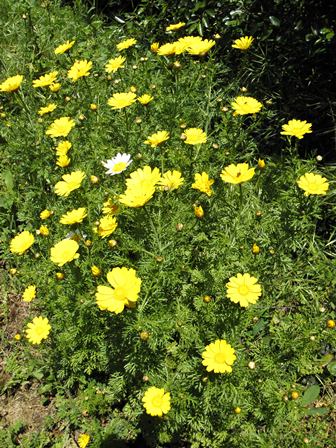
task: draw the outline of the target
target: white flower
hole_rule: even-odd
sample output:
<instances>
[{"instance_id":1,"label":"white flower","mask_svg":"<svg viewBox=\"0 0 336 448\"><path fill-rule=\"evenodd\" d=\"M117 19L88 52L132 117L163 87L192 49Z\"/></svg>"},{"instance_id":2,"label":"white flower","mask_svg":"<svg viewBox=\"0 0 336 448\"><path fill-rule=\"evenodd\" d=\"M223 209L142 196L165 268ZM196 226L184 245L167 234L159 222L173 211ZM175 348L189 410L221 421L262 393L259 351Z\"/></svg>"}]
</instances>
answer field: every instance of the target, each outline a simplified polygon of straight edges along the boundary
<instances>
[{"instance_id":1,"label":"white flower","mask_svg":"<svg viewBox=\"0 0 336 448\"><path fill-rule=\"evenodd\" d=\"M107 173L106 174L112 175L119 174L125 170L131 163L132 161L131 156L130 154L122 153L124 154L118 153L116 156L111 159L104 162L102 161L103 166L107 169Z\"/></svg>"}]
</instances>

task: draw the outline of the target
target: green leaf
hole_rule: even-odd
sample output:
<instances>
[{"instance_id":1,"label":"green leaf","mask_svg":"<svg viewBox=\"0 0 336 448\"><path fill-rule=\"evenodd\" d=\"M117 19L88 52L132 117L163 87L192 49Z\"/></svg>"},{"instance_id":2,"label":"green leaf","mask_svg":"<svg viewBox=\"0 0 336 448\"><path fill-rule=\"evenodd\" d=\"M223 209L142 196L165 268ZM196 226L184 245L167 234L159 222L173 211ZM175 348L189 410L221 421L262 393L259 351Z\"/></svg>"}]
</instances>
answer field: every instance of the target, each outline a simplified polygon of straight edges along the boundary
<instances>
[{"instance_id":1,"label":"green leaf","mask_svg":"<svg viewBox=\"0 0 336 448\"><path fill-rule=\"evenodd\" d=\"M306 406L316 400L320 393L320 387L317 385L312 385L314 386L310 386L305 392L301 400L301 405Z\"/></svg>"},{"instance_id":2,"label":"green leaf","mask_svg":"<svg viewBox=\"0 0 336 448\"><path fill-rule=\"evenodd\" d=\"M319 362L321 366L325 366L330 363L333 359L334 358L332 354L328 353L329 354L325 354L319 361Z\"/></svg>"},{"instance_id":3,"label":"green leaf","mask_svg":"<svg viewBox=\"0 0 336 448\"><path fill-rule=\"evenodd\" d=\"M336 360L335 360L331 362L327 365L328 372L329 371L332 375L336 376Z\"/></svg>"},{"instance_id":4,"label":"green leaf","mask_svg":"<svg viewBox=\"0 0 336 448\"><path fill-rule=\"evenodd\" d=\"M320 408L310 408L306 411L306 415L310 415L313 416L315 415L320 416L328 414L329 410L330 409L322 407Z\"/></svg>"},{"instance_id":5,"label":"green leaf","mask_svg":"<svg viewBox=\"0 0 336 448\"><path fill-rule=\"evenodd\" d=\"M13 176L11 172L12 171L6 170L3 175L3 178L7 188L9 192L11 192L13 191L14 183Z\"/></svg>"},{"instance_id":6,"label":"green leaf","mask_svg":"<svg viewBox=\"0 0 336 448\"><path fill-rule=\"evenodd\" d=\"M269 16L269 19L272 25L276 27L279 27L280 25L280 21L277 17L273 16Z\"/></svg>"}]
</instances>

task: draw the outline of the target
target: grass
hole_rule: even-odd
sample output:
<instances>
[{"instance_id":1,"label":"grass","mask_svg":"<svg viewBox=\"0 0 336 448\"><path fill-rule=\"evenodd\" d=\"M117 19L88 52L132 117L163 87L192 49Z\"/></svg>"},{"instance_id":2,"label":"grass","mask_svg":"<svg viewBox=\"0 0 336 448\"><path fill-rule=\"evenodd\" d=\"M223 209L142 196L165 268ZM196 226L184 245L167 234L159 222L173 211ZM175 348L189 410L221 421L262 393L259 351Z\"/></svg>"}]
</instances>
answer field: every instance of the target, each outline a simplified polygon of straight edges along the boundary
<instances>
[{"instance_id":1,"label":"grass","mask_svg":"<svg viewBox=\"0 0 336 448\"><path fill-rule=\"evenodd\" d=\"M275 115L267 97L257 99L264 105L257 115L233 116L231 102L239 95L255 96L251 85L246 92L225 70L225 61L215 47L203 58L186 54L170 58L150 52L151 36L145 36L130 22L123 26L107 25L77 2L73 9L55 1L45 2L4 0L0 7L4 38L1 44L2 80L19 73L25 78L18 92L1 94L0 145L2 157L0 217L3 258L1 266L1 296L2 404L11 410L18 401L24 411L30 401L39 411L39 420L27 412L4 412L0 438L3 446L44 447L75 447L80 434L90 434L90 447L124 446L177 447L331 447L335 420L334 385L334 353L335 331L329 321L335 319L334 292L334 237L328 223L334 221L334 168L316 160L299 158L298 152L305 140L286 139L280 135L281 123L272 123L279 136L279 154L270 156L258 137ZM161 175L168 170L180 170L185 182L172 192L157 187L152 198L141 207L131 208L117 202L131 173L145 166L156 167ZM142 287L134 307L129 302L121 314L99 309L95 298L100 286L108 286L105 275L116 267L134 268ZM244 308L228 300L226 283L239 273L248 273L257 278L263 292L257 303ZM225 339L234 349L237 358L228 374L207 372L201 358L206 346L218 339ZM73 118L76 125L66 138L72 142L70 167L56 166L55 148L60 139L53 139L44 134L52 122L63 115ZM162 388L171 395L171 410L161 418L148 415L141 400L150 386ZM72 229L79 244L80 258L58 267L50 259L50 249L69 234ZM327 177L330 185L326 196L304 196L296 181L308 171ZM147 92L155 98L147 107L137 103L120 110L112 110L106 101L115 93L126 92L133 88L138 96ZM239 186L224 183L219 175L228 164L247 163L256 170L253 178ZM41 344L31 345L25 336L27 325L36 316L48 317L52 331ZM81 186L67 197L56 196L54 187L64 174L81 169L86 174ZM125 67L108 76L104 64L117 55L116 44L128 37L137 38L137 45L119 54L126 55ZM97 231L108 198L116 205L118 227L105 239ZM133 163L121 174L109 177L101 163L120 153L129 152ZM34 245L22 255L12 254L9 248L12 238L25 229L35 235ZM58 93L32 87L33 79L57 69L61 87ZM89 76L72 83L66 75L76 58L94 62ZM200 128L208 134L206 143L195 146L185 144L181 135L187 128ZM82 223L69 227L59 223L62 214L82 206L88 211ZM195 174L205 172L214 180L211 196L192 187ZM158 130L168 130L170 139L154 149L143 143L149 136ZM22 302L22 292L30 284L37 285L37 297L30 303ZM59 57L53 53L58 44L75 38L74 48ZM40 118L37 110L51 102L57 104L56 110ZM204 215L200 220L194 213L194 205L203 207ZM43 224L50 229L47 237L35 232ZM40 211L50 209L54 214L43 222ZM265 159L265 168L258 168L258 159ZM101 275L92 275L92 266L98 267ZM253 254L254 244L261 250Z\"/></svg>"}]
</instances>

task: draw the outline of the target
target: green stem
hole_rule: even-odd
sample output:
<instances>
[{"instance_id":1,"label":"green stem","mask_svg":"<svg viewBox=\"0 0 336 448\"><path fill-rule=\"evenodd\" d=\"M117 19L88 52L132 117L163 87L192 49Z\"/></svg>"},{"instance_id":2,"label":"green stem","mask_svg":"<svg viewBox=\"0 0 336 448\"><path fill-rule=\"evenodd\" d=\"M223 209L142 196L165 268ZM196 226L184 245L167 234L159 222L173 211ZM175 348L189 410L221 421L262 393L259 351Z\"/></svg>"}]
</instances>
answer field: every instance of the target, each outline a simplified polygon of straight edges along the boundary
<instances>
[{"instance_id":1,"label":"green stem","mask_svg":"<svg viewBox=\"0 0 336 448\"><path fill-rule=\"evenodd\" d=\"M242 185L240 182L239 186L240 196L240 206L242 209L243 203L243 192Z\"/></svg>"}]
</instances>

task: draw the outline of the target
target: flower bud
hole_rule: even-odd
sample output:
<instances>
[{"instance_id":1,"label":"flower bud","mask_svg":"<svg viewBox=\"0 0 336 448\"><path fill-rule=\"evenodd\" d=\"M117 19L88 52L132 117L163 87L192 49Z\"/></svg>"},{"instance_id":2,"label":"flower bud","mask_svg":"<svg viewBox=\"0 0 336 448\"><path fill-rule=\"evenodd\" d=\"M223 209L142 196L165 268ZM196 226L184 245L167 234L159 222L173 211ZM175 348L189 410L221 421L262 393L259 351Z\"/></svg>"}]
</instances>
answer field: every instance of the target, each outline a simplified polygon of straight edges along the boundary
<instances>
[{"instance_id":1,"label":"flower bud","mask_svg":"<svg viewBox=\"0 0 336 448\"><path fill-rule=\"evenodd\" d=\"M101 270L98 266L94 265L91 268L91 272L94 277L97 277L101 275Z\"/></svg>"},{"instance_id":2,"label":"flower bud","mask_svg":"<svg viewBox=\"0 0 336 448\"><path fill-rule=\"evenodd\" d=\"M235 415L236 414L240 414L241 412L241 408L240 407L236 407L234 410Z\"/></svg>"},{"instance_id":3,"label":"flower bud","mask_svg":"<svg viewBox=\"0 0 336 448\"><path fill-rule=\"evenodd\" d=\"M327 321L327 327L331 329L335 328L336 324L334 320L331 319Z\"/></svg>"},{"instance_id":4,"label":"flower bud","mask_svg":"<svg viewBox=\"0 0 336 448\"><path fill-rule=\"evenodd\" d=\"M92 184L96 184L99 183L99 178L97 176L93 175L90 176L90 181Z\"/></svg>"},{"instance_id":5,"label":"flower bud","mask_svg":"<svg viewBox=\"0 0 336 448\"><path fill-rule=\"evenodd\" d=\"M97 109L97 104L93 103L90 104L90 108L92 111L96 111Z\"/></svg>"},{"instance_id":6,"label":"flower bud","mask_svg":"<svg viewBox=\"0 0 336 448\"><path fill-rule=\"evenodd\" d=\"M258 168L261 170L265 168L265 164L266 165L264 160L262 159L258 159Z\"/></svg>"},{"instance_id":7,"label":"flower bud","mask_svg":"<svg viewBox=\"0 0 336 448\"><path fill-rule=\"evenodd\" d=\"M194 213L197 218L202 219L204 216L204 211L202 207L203 206L200 206L194 205Z\"/></svg>"},{"instance_id":8,"label":"flower bud","mask_svg":"<svg viewBox=\"0 0 336 448\"><path fill-rule=\"evenodd\" d=\"M203 298L203 302L206 303L212 302L210 301L212 300L211 296L207 295L206 294Z\"/></svg>"},{"instance_id":9,"label":"flower bud","mask_svg":"<svg viewBox=\"0 0 336 448\"><path fill-rule=\"evenodd\" d=\"M64 278L64 273L60 272L57 272L56 275L56 279L59 280L63 280Z\"/></svg>"},{"instance_id":10,"label":"flower bud","mask_svg":"<svg viewBox=\"0 0 336 448\"><path fill-rule=\"evenodd\" d=\"M300 394L296 391L293 391L291 394L291 398L294 400L298 399L299 395Z\"/></svg>"},{"instance_id":11,"label":"flower bud","mask_svg":"<svg viewBox=\"0 0 336 448\"><path fill-rule=\"evenodd\" d=\"M108 242L109 247L111 248L115 248L118 244L116 240L112 239L111 238Z\"/></svg>"},{"instance_id":12,"label":"flower bud","mask_svg":"<svg viewBox=\"0 0 336 448\"><path fill-rule=\"evenodd\" d=\"M258 246L255 242L252 247L252 253L255 255L259 254L261 250L259 246Z\"/></svg>"},{"instance_id":13,"label":"flower bud","mask_svg":"<svg viewBox=\"0 0 336 448\"><path fill-rule=\"evenodd\" d=\"M248 363L248 367L251 369L255 369L256 365L255 362L251 361Z\"/></svg>"},{"instance_id":14,"label":"flower bud","mask_svg":"<svg viewBox=\"0 0 336 448\"><path fill-rule=\"evenodd\" d=\"M139 334L141 340L143 341L147 341L149 339L150 335L148 331L146 331L144 330L140 332L140 336Z\"/></svg>"}]
</instances>

